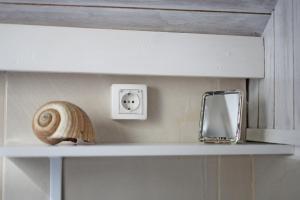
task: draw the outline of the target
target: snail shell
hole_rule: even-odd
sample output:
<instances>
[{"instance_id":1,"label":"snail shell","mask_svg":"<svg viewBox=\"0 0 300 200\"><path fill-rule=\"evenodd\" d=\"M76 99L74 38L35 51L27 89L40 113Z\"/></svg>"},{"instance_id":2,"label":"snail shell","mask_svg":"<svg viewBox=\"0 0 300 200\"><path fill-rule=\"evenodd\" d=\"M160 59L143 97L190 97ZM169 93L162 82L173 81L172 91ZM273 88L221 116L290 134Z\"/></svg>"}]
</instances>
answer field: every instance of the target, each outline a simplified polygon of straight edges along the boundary
<instances>
[{"instance_id":1,"label":"snail shell","mask_svg":"<svg viewBox=\"0 0 300 200\"><path fill-rule=\"evenodd\" d=\"M84 142L89 143L95 143L95 133L91 121L87 115L82 109L75 105L71 103L63 101L53 101L47 103L41 107L37 110L34 116L32 125L34 133L39 139L45 143L54 145L63 141L70 141L76 143Z\"/></svg>"}]
</instances>

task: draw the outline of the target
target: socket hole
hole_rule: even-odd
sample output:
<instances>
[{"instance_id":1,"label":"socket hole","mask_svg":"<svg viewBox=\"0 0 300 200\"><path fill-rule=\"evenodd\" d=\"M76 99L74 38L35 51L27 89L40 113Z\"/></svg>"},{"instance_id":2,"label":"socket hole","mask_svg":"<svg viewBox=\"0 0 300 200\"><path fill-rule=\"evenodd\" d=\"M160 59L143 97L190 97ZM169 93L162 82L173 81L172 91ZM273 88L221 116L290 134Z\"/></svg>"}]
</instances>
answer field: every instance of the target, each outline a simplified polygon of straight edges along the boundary
<instances>
[{"instance_id":1,"label":"socket hole","mask_svg":"<svg viewBox=\"0 0 300 200\"><path fill-rule=\"evenodd\" d=\"M127 109L130 110L130 108Z\"/></svg>"},{"instance_id":2,"label":"socket hole","mask_svg":"<svg viewBox=\"0 0 300 200\"><path fill-rule=\"evenodd\" d=\"M134 103L134 101L131 102Z\"/></svg>"},{"instance_id":3,"label":"socket hole","mask_svg":"<svg viewBox=\"0 0 300 200\"><path fill-rule=\"evenodd\" d=\"M126 103L126 100L122 101L125 103Z\"/></svg>"}]
</instances>

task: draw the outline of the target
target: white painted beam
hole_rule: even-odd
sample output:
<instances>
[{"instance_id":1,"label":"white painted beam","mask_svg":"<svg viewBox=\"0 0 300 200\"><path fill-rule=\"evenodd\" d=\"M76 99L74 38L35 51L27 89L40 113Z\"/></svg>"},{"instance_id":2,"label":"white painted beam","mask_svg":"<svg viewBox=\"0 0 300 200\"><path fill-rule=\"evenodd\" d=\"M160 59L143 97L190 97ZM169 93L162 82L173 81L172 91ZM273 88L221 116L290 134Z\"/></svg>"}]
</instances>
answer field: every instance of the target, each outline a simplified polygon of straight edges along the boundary
<instances>
[{"instance_id":1,"label":"white painted beam","mask_svg":"<svg viewBox=\"0 0 300 200\"><path fill-rule=\"evenodd\" d=\"M264 54L262 38L254 37L212 35L177 33L134 31L116 30L104 30L76 28L36 26L16 25L0 24L0 57L1 63L0 70L5 71L27 71L50 72L71 72L113 74L156 75L179 76L227 77L248 78L262 78L264 75Z\"/></svg>"}]
</instances>

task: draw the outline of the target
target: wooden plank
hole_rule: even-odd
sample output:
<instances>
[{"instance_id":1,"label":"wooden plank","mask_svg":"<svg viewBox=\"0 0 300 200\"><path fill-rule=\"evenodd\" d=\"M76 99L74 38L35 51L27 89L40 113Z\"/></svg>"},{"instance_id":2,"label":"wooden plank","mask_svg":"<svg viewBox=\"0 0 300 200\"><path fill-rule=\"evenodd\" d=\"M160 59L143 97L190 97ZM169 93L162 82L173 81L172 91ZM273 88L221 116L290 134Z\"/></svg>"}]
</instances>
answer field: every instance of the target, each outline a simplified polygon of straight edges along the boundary
<instances>
[{"instance_id":1,"label":"wooden plank","mask_svg":"<svg viewBox=\"0 0 300 200\"><path fill-rule=\"evenodd\" d=\"M300 36L300 1L298 0L294 0L293 5L294 11L293 9L294 16L293 20L294 24L293 29L294 27L294 98L295 108L294 112L295 129L300 130Z\"/></svg>"},{"instance_id":2,"label":"wooden plank","mask_svg":"<svg viewBox=\"0 0 300 200\"><path fill-rule=\"evenodd\" d=\"M60 5L87 6L104 7L124 7L141 8L164 9L173 9L194 10L198 10L227 11L240 12L263 13L270 13L274 8L276 4L277 0L231 0L227 1L221 0L184 0L159 0L155 1L151 0L116 0L112 1L104 0L67 0L69 1L61 0L1 0L0 2L24 4L37 4Z\"/></svg>"},{"instance_id":3,"label":"wooden plank","mask_svg":"<svg viewBox=\"0 0 300 200\"><path fill-rule=\"evenodd\" d=\"M293 7L292 4L292 0L280 0L277 5L274 13L275 15L275 81L275 129L293 129L293 89L293 76L294 78L293 69L293 28L292 24L293 20L292 11Z\"/></svg>"},{"instance_id":4,"label":"wooden plank","mask_svg":"<svg viewBox=\"0 0 300 200\"><path fill-rule=\"evenodd\" d=\"M257 36L261 35L270 15L262 14L234 13L224 12L207 12L191 11L169 10L138 9L134 8L121 8L99 7L84 7L62 6L34 5L22 5L0 4L0 23L28 24L33 25L65 26L91 28L114 29L133 30L156 31L179 32L215 34L236 35Z\"/></svg>"},{"instance_id":5,"label":"wooden plank","mask_svg":"<svg viewBox=\"0 0 300 200\"><path fill-rule=\"evenodd\" d=\"M299 130L289 130L283 129L285 130L273 129L247 129L247 141L265 142L270 143L286 144L295 145L300 145L300 137Z\"/></svg>"},{"instance_id":6,"label":"wooden plank","mask_svg":"<svg viewBox=\"0 0 300 200\"><path fill-rule=\"evenodd\" d=\"M249 128L257 128L258 126L258 120L259 120L258 116L259 110L258 104L259 98L259 81L261 80L254 79L250 79L248 83L248 118L247 122Z\"/></svg>"},{"instance_id":7,"label":"wooden plank","mask_svg":"<svg viewBox=\"0 0 300 200\"><path fill-rule=\"evenodd\" d=\"M152 156L190 156L213 155L250 155L254 154L258 155L271 154L269 155L278 154L292 154L294 150L293 146L283 145L261 144L239 144L233 145L221 144L217 145L205 144L199 144L196 143L192 144L147 144L143 145L139 144L127 144L105 145L72 146L68 145L64 146L10 146L0 147L0 156L13 157L117 157Z\"/></svg>"},{"instance_id":8,"label":"wooden plank","mask_svg":"<svg viewBox=\"0 0 300 200\"><path fill-rule=\"evenodd\" d=\"M275 63L274 50L275 41L274 40L274 18L273 14L267 25L263 35L264 39L265 53L265 78L260 80L259 83L259 123L258 127L261 128L274 128L274 92L275 88L274 87L275 83L274 74Z\"/></svg>"},{"instance_id":9,"label":"wooden plank","mask_svg":"<svg viewBox=\"0 0 300 200\"><path fill-rule=\"evenodd\" d=\"M14 25L9 25L1 24L0 29L1 34L0 41L0 59L2 63L0 70L13 71L69 72L116 74L157 75L182 76L232 77L263 77L264 66L262 38L252 37L229 36L155 32L137 31L105 30L73 28Z\"/></svg>"}]
</instances>

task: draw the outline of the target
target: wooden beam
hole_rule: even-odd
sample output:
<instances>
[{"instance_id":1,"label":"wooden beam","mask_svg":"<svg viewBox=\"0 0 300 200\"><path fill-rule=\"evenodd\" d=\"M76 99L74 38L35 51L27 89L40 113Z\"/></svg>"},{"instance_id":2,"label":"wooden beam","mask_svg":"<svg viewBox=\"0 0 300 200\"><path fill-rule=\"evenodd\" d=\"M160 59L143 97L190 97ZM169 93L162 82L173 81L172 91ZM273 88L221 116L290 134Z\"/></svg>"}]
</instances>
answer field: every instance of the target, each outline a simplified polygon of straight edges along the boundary
<instances>
[{"instance_id":1,"label":"wooden beam","mask_svg":"<svg viewBox=\"0 0 300 200\"><path fill-rule=\"evenodd\" d=\"M155 31L180 32L214 34L232 35L259 36L261 35L269 18L268 14L231 13L227 12L212 12L192 11L170 10L159 10L147 9L125 8L91 7L58 6L40 5L26 5L4 4L0 4L0 23L28 24L33 25L66 26L75 27L113 29Z\"/></svg>"},{"instance_id":2,"label":"wooden beam","mask_svg":"<svg viewBox=\"0 0 300 200\"><path fill-rule=\"evenodd\" d=\"M138 8L164 9L189 10L215 11L236 12L261 13L271 13L275 6L278 0L159 0L155 1L151 0L116 0L112 1L106 0L49 0L0 0L0 2L4 3L19 4L29 4L60 5L79 6L102 7Z\"/></svg>"}]
</instances>

